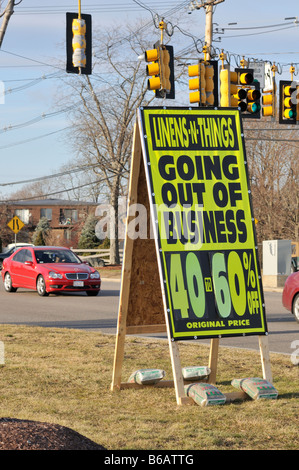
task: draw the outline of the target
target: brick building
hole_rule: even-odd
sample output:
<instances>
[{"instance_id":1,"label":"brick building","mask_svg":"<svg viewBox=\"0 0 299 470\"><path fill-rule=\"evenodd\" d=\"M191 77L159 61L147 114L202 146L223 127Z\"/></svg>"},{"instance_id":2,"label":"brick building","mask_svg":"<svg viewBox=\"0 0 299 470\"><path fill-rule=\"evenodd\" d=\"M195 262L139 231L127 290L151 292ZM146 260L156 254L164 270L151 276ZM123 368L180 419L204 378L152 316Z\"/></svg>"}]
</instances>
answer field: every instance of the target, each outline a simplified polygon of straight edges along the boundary
<instances>
[{"instance_id":1,"label":"brick building","mask_svg":"<svg viewBox=\"0 0 299 470\"><path fill-rule=\"evenodd\" d=\"M5 204L6 213L8 219L16 215L24 222L25 226L18 234L18 241L28 241L32 235L39 221L42 217L46 217L49 221L51 229L52 244L77 247L78 237L88 214L95 214L96 203L77 201L71 201L59 199L40 199L27 201L27 200L10 203Z\"/></svg>"}]
</instances>

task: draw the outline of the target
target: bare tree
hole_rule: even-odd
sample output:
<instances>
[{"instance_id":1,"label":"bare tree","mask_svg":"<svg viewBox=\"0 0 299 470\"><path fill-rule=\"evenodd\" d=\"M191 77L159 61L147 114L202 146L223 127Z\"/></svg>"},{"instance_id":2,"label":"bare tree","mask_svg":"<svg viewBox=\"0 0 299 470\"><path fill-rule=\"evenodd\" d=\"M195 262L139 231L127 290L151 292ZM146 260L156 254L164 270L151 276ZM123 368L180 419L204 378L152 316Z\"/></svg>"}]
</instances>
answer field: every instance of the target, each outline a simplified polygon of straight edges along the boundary
<instances>
[{"instance_id":1,"label":"bare tree","mask_svg":"<svg viewBox=\"0 0 299 470\"><path fill-rule=\"evenodd\" d=\"M110 220L110 236L111 264L119 264L118 205L124 182L128 178L131 153L133 130L137 108L144 102L146 92L144 66L138 59L142 47L136 35L128 35L125 41L125 47L119 47L122 36L118 30L106 34L99 42L100 48L96 54L97 60L97 70L102 67L104 73L94 73L90 76L85 76L73 81L72 85L76 92L74 95L76 99L80 98L80 103L72 117L74 131L72 137L74 145L80 152L80 157L86 163L98 163L93 170L100 181L104 181L109 193L109 203L112 209L112 220Z\"/></svg>"},{"instance_id":2,"label":"bare tree","mask_svg":"<svg viewBox=\"0 0 299 470\"><path fill-rule=\"evenodd\" d=\"M258 137L253 140L246 141L246 146L249 165L249 174L252 193L254 214L257 221L257 233L259 241L267 239L288 239L295 240L298 236L298 217L299 205L298 176L299 172L297 151L299 150L293 142L282 142L278 139L279 133L279 125L271 124L270 131L265 132L255 133ZM255 128L259 127L266 128L265 123L259 123ZM292 141L291 132L288 132L288 136ZM250 128L249 123L246 128Z\"/></svg>"}]
</instances>

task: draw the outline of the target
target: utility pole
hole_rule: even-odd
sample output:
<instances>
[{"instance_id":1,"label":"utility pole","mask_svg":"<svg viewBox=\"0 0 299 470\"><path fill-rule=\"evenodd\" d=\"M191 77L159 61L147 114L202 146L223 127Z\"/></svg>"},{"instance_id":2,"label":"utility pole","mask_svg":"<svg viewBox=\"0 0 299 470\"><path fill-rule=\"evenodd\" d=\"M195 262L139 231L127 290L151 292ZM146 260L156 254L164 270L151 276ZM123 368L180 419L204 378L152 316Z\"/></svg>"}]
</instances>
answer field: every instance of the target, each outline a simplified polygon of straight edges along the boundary
<instances>
[{"instance_id":1,"label":"utility pole","mask_svg":"<svg viewBox=\"0 0 299 470\"><path fill-rule=\"evenodd\" d=\"M213 7L218 4L226 0L201 0L201 4L196 0L191 2L191 6L190 4L191 9L195 9L199 10L201 7L205 8L206 15L205 32L205 43L207 51L206 57L208 61L210 59L212 42L213 40Z\"/></svg>"},{"instance_id":2,"label":"utility pole","mask_svg":"<svg viewBox=\"0 0 299 470\"><path fill-rule=\"evenodd\" d=\"M0 48L1 48L4 37L7 27L9 20L12 15L14 11L13 9L14 7L14 0L9 0L9 1L4 12L4 16L1 27L0 28Z\"/></svg>"}]
</instances>

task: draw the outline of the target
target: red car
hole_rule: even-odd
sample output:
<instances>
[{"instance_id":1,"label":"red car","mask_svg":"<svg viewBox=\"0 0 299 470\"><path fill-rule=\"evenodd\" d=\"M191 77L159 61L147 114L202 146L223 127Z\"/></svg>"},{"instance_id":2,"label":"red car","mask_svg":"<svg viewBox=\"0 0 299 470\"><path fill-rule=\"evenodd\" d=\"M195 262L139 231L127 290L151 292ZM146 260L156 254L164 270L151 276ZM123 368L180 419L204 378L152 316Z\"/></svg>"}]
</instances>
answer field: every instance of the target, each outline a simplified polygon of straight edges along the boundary
<instances>
[{"instance_id":1,"label":"red car","mask_svg":"<svg viewBox=\"0 0 299 470\"><path fill-rule=\"evenodd\" d=\"M285 283L282 296L282 302L285 308L293 313L297 322L299 323L299 271L295 272L288 277Z\"/></svg>"},{"instance_id":2,"label":"red car","mask_svg":"<svg viewBox=\"0 0 299 470\"><path fill-rule=\"evenodd\" d=\"M19 287L33 289L37 291L40 296L46 296L50 293L85 291L87 295L92 296L98 295L101 285L100 275L97 270L84 263L69 249L60 247L33 246L20 248L12 255L3 261L3 267L1 272L5 290L8 292L15 292Z\"/></svg>"}]
</instances>

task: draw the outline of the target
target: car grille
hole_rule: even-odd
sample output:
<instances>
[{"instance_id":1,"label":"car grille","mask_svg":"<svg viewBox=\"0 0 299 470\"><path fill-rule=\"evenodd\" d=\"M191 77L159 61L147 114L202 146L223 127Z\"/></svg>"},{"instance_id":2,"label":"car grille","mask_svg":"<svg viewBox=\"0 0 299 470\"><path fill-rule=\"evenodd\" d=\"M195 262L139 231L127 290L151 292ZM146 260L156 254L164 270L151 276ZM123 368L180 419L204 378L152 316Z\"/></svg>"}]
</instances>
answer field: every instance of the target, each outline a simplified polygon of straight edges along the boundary
<instances>
[{"instance_id":1,"label":"car grille","mask_svg":"<svg viewBox=\"0 0 299 470\"><path fill-rule=\"evenodd\" d=\"M86 273L66 273L66 278L69 280L83 280L88 279L88 274Z\"/></svg>"}]
</instances>

